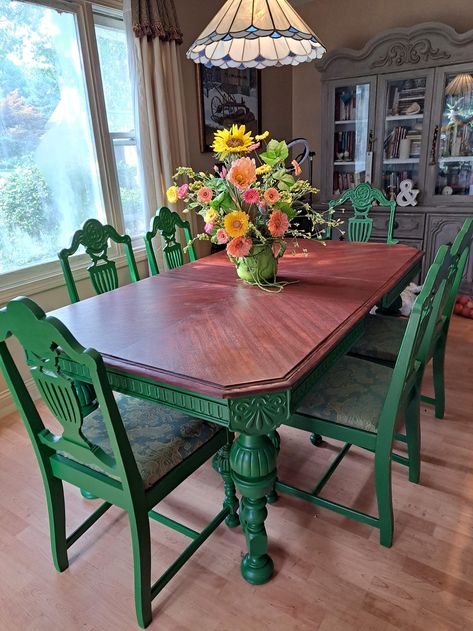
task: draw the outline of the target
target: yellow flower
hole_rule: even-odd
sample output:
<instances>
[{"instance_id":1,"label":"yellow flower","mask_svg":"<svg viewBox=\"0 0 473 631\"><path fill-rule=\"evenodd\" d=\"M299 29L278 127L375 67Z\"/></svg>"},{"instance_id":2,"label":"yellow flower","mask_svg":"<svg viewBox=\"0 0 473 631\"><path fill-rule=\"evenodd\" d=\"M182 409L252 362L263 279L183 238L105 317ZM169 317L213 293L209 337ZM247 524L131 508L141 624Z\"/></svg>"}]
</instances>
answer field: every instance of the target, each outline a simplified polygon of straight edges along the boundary
<instances>
[{"instance_id":1,"label":"yellow flower","mask_svg":"<svg viewBox=\"0 0 473 631\"><path fill-rule=\"evenodd\" d=\"M217 131L214 135L214 141L212 146L213 152L220 154L220 158L225 158L227 155L235 153L246 153L254 141L250 131L246 133L246 129L245 125L237 126L238 125L233 125L230 130L226 129Z\"/></svg>"},{"instance_id":2,"label":"yellow flower","mask_svg":"<svg viewBox=\"0 0 473 631\"><path fill-rule=\"evenodd\" d=\"M271 169L271 166L267 164L265 164L261 166L256 168L256 175L260 175L268 173Z\"/></svg>"},{"instance_id":3,"label":"yellow flower","mask_svg":"<svg viewBox=\"0 0 473 631\"><path fill-rule=\"evenodd\" d=\"M258 141L264 140L269 136L269 132L267 131L266 130L263 134L257 135L255 136L255 140Z\"/></svg>"},{"instance_id":4,"label":"yellow flower","mask_svg":"<svg viewBox=\"0 0 473 631\"><path fill-rule=\"evenodd\" d=\"M178 200L178 187L176 186L172 186L167 189L167 197L168 201L172 204L176 204Z\"/></svg>"},{"instance_id":5,"label":"yellow flower","mask_svg":"<svg viewBox=\"0 0 473 631\"><path fill-rule=\"evenodd\" d=\"M248 229L249 220L249 216L245 212L241 211L233 211L225 216L224 221L224 227L227 234L230 238L234 238L244 236Z\"/></svg>"},{"instance_id":6,"label":"yellow flower","mask_svg":"<svg viewBox=\"0 0 473 631\"><path fill-rule=\"evenodd\" d=\"M217 211L214 209L209 209L206 213L204 217L206 223L214 222L218 220L219 216Z\"/></svg>"}]
</instances>

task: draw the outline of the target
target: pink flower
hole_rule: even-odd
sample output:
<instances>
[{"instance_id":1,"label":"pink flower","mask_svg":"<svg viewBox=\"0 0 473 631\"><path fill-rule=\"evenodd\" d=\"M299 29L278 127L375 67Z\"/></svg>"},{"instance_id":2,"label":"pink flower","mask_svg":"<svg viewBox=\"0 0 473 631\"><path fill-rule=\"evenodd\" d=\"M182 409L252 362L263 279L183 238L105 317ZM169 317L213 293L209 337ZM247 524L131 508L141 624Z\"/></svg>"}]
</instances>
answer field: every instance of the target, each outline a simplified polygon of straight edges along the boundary
<instances>
[{"instance_id":1,"label":"pink flower","mask_svg":"<svg viewBox=\"0 0 473 631\"><path fill-rule=\"evenodd\" d=\"M255 204L259 202L260 200L259 192L255 189L247 189L243 194L243 198L246 203L252 205L250 204Z\"/></svg>"},{"instance_id":2,"label":"pink flower","mask_svg":"<svg viewBox=\"0 0 473 631\"><path fill-rule=\"evenodd\" d=\"M213 197L213 190L208 187L201 187L197 193L197 198L200 203L207 203L211 201Z\"/></svg>"},{"instance_id":3,"label":"pink flower","mask_svg":"<svg viewBox=\"0 0 473 631\"><path fill-rule=\"evenodd\" d=\"M245 157L246 158L241 158L234 161L227 175L227 180L237 188L242 191L248 188L256 179L256 169L255 160Z\"/></svg>"},{"instance_id":4,"label":"pink flower","mask_svg":"<svg viewBox=\"0 0 473 631\"><path fill-rule=\"evenodd\" d=\"M217 241L219 244L223 244L227 243L229 239L227 234L225 230L223 228L219 228L221 229L218 229L216 235Z\"/></svg>"},{"instance_id":5,"label":"pink flower","mask_svg":"<svg viewBox=\"0 0 473 631\"><path fill-rule=\"evenodd\" d=\"M211 233L215 225L215 223L213 222L207 222L204 227L204 231L209 234Z\"/></svg>"},{"instance_id":6,"label":"pink flower","mask_svg":"<svg viewBox=\"0 0 473 631\"><path fill-rule=\"evenodd\" d=\"M291 165L293 166L294 170L294 174L297 178L302 172L302 170L299 164L296 160L292 160Z\"/></svg>"},{"instance_id":7,"label":"pink flower","mask_svg":"<svg viewBox=\"0 0 473 631\"><path fill-rule=\"evenodd\" d=\"M270 188L265 191L264 196L265 200L270 204L274 204L278 202L280 198L279 192L274 188Z\"/></svg>"},{"instance_id":8,"label":"pink flower","mask_svg":"<svg viewBox=\"0 0 473 631\"><path fill-rule=\"evenodd\" d=\"M253 245L251 238L242 236L232 239L227 245L227 253L231 256L235 258L243 257L248 255Z\"/></svg>"},{"instance_id":9,"label":"pink flower","mask_svg":"<svg viewBox=\"0 0 473 631\"><path fill-rule=\"evenodd\" d=\"M221 171L217 165L214 165L214 170L223 180L226 176L228 171L227 170L225 166L222 166L222 167Z\"/></svg>"},{"instance_id":10,"label":"pink flower","mask_svg":"<svg viewBox=\"0 0 473 631\"><path fill-rule=\"evenodd\" d=\"M182 200L186 198L188 194L189 190L189 188L188 184L182 184L178 189L178 199Z\"/></svg>"},{"instance_id":11,"label":"pink flower","mask_svg":"<svg viewBox=\"0 0 473 631\"><path fill-rule=\"evenodd\" d=\"M260 141L249 146L247 150L250 152L253 151L257 150L260 146Z\"/></svg>"},{"instance_id":12,"label":"pink flower","mask_svg":"<svg viewBox=\"0 0 473 631\"><path fill-rule=\"evenodd\" d=\"M273 237L282 237L288 228L289 226L289 221L287 215L283 212L279 210L274 210L271 214L268 224L268 228L270 232Z\"/></svg>"}]
</instances>

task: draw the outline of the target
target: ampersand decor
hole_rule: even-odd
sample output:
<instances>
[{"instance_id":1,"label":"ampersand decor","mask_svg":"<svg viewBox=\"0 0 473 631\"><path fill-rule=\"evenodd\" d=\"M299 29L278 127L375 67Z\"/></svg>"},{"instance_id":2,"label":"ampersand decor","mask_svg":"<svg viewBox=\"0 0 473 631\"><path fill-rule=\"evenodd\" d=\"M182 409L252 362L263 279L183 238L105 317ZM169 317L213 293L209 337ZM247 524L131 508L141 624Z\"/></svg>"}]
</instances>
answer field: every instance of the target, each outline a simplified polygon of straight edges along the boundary
<instances>
[{"instance_id":1,"label":"ampersand decor","mask_svg":"<svg viewBox=\"0 0 473 631\"><path fill-rule=\"evenodd\" d=\"M419 189L413 189L413 183L411 179L405 179L400 182L400 191L396 198L396 201L399 206L404 207L410 205L414 206L418 203L416 198L419 193Z\"/></svg>"}]
</instances>

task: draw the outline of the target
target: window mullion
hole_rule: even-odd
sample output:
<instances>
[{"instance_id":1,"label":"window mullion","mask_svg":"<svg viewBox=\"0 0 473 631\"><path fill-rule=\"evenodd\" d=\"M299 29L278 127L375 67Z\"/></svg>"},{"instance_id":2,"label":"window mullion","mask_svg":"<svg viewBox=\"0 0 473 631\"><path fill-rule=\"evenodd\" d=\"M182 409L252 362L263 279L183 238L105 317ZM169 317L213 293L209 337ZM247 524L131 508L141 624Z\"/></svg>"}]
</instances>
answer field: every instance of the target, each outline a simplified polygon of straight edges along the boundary
<instances>
[{"instance_id":1,"label":"window mullion","mask_svg":"<svg viewBox=\"0 0 473 631\"><path fill-rule=\"evenodd\" d=\"M79 25L79 37L84 63L84 70L88 91L89 103L103 193L106 213L108 223L112 224L120 233L124 232L124 225L114 153L108 127L105 105L105 101L101 76L98 52L95 36L95 29L91 4L83 2Z\"/></svg>"}]
</instances>

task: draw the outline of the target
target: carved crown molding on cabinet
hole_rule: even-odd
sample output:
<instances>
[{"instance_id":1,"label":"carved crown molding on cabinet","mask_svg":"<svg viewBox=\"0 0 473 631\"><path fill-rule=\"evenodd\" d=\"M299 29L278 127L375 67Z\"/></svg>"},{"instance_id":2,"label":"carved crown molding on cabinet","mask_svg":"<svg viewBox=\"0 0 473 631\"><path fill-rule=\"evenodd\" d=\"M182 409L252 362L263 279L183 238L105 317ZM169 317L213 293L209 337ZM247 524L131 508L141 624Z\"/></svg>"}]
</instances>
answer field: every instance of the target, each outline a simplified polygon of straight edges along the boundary
<instances>
[{"instance_id":1,"label":"carved crown molding on cabinet","mask_svg":"<svg viewBox=\"0 0 473 631\"><path fill-rule=\"evenodd\" d=\"M450 53L439 48L433 48L430 40L426 38L419 39L419 40L393 44L389 49L385 55L372 62L371 68L377 68L385 66L391 67L394 66L401 66L406 63L413 64L418 64L423 61L449 59L451 57Z\"/></svg>"},{"instance_id":2,"label":"carved crown molding on cabinet","mask_svg":"<svg viewBox=\"0 0 473 631\"><path fill-rule=\"evenodd\" d=\"M460 63L471 60L471 47L473 43L473 30L460 34L451 27L442 23L428 22L411 27L391 29L375 36L360 50L344 48L336 50L323 56L319 61L315 62L317 69L324 74L323 79L329 79L390 72L394 69L404 70L410 68L425 68L439 66L444 62L449 64Z\"/></svg>"}]
</instances>

